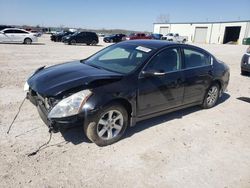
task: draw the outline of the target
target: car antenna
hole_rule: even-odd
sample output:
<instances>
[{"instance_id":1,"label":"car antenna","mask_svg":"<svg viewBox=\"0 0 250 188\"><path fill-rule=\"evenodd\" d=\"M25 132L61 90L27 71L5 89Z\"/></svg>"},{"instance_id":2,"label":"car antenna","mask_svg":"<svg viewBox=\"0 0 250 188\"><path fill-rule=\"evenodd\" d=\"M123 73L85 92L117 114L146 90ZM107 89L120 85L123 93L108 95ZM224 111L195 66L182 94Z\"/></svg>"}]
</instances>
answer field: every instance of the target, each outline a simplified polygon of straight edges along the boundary
<instances>
[{"instance_id":1,"label":"car antenna","mask_svg":"<svg viewBox=\"0 0 250 188\"><path fill-rule=\"evenodd\" d=\"M26 97L25 97L19 107L18 111L12 121L8 129L7 133L8 135L15 121L18 116L23 105L26 99Z\"/></svg>"}]
</instances>

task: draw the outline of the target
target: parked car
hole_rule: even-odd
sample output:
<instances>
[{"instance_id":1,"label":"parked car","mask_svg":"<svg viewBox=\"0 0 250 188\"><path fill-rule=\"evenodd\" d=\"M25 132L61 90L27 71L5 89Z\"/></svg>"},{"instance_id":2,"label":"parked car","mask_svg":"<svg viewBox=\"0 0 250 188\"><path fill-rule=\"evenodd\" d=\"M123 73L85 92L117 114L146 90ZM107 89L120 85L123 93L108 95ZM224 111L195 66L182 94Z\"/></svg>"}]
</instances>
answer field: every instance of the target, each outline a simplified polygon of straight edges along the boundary
<instances>
[{"instance_id":1,"label":"parked car","mask_svg":"<svg viewBox=\"0 0 250 188\"><path fill-rule=\"evenodd\" d=\"M57 42L61 42L63 37L66 36L73 34L75 32L66 31L65 32L61 32L56 34L51 35L51 38L50 36L51 41Z\"/></svg>"},{"instance_id":2,"label":"parked car","mask_svg":"<svg viewBox=\"0 0 250 188\"><path fill-rule=\"evenodd\" d=\"M247 75L245 74L250 73L250 46L249 46L246 52L243 56L241 62L241 74L243 75Z\"/></svg>"},{"instance_id":3,"label":"parked car","mask_svg":"<svg viewBox=\"0 0 250 188\"><path fill-rule=\"evenodd\" d=\"M97 34L93 32L75 32L75 33L64 38L63 42L68 44L71 45L71 44L84 43L88 45L94 45L98 44L99 40Z\"/></svg>"},{"instance_id":4,"label":"parked car","mask_svg":"<svg viewBox=\"0 0 250 188\"><path fill-rule=\"evenodd\" d=\"M188 37L184 36L181 36L177 33L168 33L168 34L162 37L162 40L172 41L175 42L184 43L188 41Z\"/></svg>"},{"instance_id":5,"label":"parked car","mask_svg":"<svg viewBox=\"0 0 250 188\"><path fill-rule=\"evenodd\" d=\"M152 39L159 40L161 40L163 36L162 34L152 33L154 34L151 34Z\"/></svg>"},{"instance_id":6,"label":"parked car","mask_svg":"<svg viewBox=\"0 0 250 188\"><path fill-rule=\"evenodd\" d=\"M250 45L250 37L246 38L243 38L242 44L245 45Z\"/></svg>"},{"instance_id":7,"label":"parked car","mask_svg":"<svg viewBox=\"0 0 250 188\"><path fill-rule=\"evenodd\" d=\"M37 38L35 34L22 29L14 28L7 28L0 31L0 42L9 43L18 43L31 44L33 42L37 42Z\"/></svg>"},{"instance_id":8,"label":"parked car","mask_svg":"<svg viewBox=\"0 0 250 188\"><path fill-rule=\"evenodd\" d=\"M7 28L14 28L14 27L7 25L0 25L0 31Z\"/></svg>"},{"instance_id":9,"label":"parked car","mask_svg":"<svg viewBox=\"0 0 250 188\"><path fill-rule=\"evenodd\" d=\"M108 47L86 59L53 66L47 68L43 67L39 68L26 82L24 89L27 93L27 97L38 109L40 116L50 129L56 131L59 129L79 125L84 127L84 132L89 139L100 146L105 146L113 143L117 141L123 136L126 129L131 126L135 126L136 122L191 106L200 105L205 109L214 107L217 103L218 99L226 89L229 82L229 69L227 65L217 59L210 53L200 48L194 46L169 42L152 40L136 40L122 42Z\"/></svg>"},{"instance_id":10,"label":"parked car","mask_svg":"<svg viewBox=\"0 0 250 188\"><path fill-rule=\"evenodd\" d=\"M146 39L152 39L152 37L147 35L144 33L134 33L130 34L127 38L126 36L126 40L131 40Z\"/></svg>"},{"instance_id":11,"label":"parked car","mask_svg":"<svg viewBox=\"0 0 250 188\"><path fill-rule=\"evenodd\" d=\"M96 34L99 36L97 37L105 37L105 34L101 33Z\"/></svg>"},{"instance_id":12,"label":"parked car","mask_svg":"<svg viewBox=\"0 0 250 188\"><path fill-rule=\"evenodd\" d=\"M34 33L34 36L39 37L41 37L43 33L40 31L34 30L30 30L31 33Z\"/></svg>"},{"instance_id":13,"label":"parked car","mask_svg":"<svg viewBox=\"0 0 250 188\"><path fill-rule=\"evenodd\" d=\"M109 43L111 43L116 42L114 43L120 42L126 39L125 37L127 36L123 34L115 34L113 35L109 35L111 36L104 37L103 41Z\"/></svg>"}]
</instances>

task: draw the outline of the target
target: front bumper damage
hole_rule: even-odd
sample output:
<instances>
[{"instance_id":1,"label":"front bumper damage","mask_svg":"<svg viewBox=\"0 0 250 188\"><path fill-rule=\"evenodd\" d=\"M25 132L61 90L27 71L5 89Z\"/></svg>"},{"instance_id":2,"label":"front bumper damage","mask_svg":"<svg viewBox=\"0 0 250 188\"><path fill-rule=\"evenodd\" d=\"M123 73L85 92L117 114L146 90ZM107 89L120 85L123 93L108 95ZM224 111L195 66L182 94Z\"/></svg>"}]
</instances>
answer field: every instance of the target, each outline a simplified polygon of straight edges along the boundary
<instances>
[{"instance_id":1,"label":"front bumper damage","mask_svg":"<svg viewBox=\"0 0 250 188\"><path fill-rule=\"evenodd\" d=\"M29 89L29 90L27 93L26 97L30 102L36 106L39 114L44 123L48 126L49 130L55 132L69 128L79 126L83 126L85 118L85 113L83 112L73 116L61 118L51 119L48 118L48 115L51 109L52 108L47 107L45 107L49 105L45 105L45 98L44 98L33 90Z\"/></svg>"}]
</instances>

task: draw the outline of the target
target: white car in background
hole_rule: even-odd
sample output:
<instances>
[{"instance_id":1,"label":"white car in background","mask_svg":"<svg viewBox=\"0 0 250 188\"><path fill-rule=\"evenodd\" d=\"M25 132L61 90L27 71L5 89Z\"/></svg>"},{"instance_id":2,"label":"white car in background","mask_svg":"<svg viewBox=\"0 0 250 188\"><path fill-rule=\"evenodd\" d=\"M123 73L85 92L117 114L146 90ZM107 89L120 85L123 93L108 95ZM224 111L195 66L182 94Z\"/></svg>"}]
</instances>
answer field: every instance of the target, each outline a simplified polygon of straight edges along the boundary
<instances>
[{"instance_id":1,"label":"white car in background","mask_svg":"<svg viewBox=\"0 0 250 188\"><path fill-rule=\"evenodd\" d=\"M188 37L186 36L181 36L177 33L168 33L168 34L162 37L161 39L164 40L171 41L175 42L184 43L188 41Z\"/></svg>"},{"instance_id":2,"label":"white car in background","mask_svg":"<svg viewBox=\"0 0 250 188\"><path fill-rule=\"evenodd\" d=\"M0 43L18 43L31 44L33 42L37 42L37 38L35 34L22 29L14 28L7 28L0 31Z\"/></svg>"}]
</instances>

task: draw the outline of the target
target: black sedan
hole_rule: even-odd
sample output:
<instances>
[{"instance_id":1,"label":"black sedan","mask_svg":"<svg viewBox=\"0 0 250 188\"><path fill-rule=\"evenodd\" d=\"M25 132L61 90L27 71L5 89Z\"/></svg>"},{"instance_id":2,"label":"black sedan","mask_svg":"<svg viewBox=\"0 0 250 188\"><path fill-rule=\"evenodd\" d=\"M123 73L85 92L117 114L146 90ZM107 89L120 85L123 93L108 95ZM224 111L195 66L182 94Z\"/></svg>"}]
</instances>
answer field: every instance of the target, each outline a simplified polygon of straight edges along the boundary
<instances>
[{"instance_id":1,"label":"black sedan","mask_svg":"<svg viewBox=\"0 0 250 188\"><path fill-rule=\"evenodd\" d=\"M25 91L27 91L27 98L36 106L41 117L51 130L57 131L59 129L80 125L89 139L100 146L105 146L113 143L119 140L123 135L127 128L136 124L136 122L191 106L200 105L204 108L210 108L215 106L219 98L226 89L229 82L229 70L228 66L203 49L191 45L170 43L164 41L150 40L136 40L122 42L108 47L88 58L83 60L61 64L46 68L39 68L27 81L25 85Z\"/></svg>"},{"instance_id":2,"label":"black sedan","mask_svg":"<svg viewBox=\"0 0 250 188\"><path fill-rule=\"evenodd\" d=\"M245 74L250 73L250 46L247 50L247 51L243 56L241 62L241 74L243 75L247 75Z\"/></svg>"},{"instance_id":3,"label":"black sedan","mask_svg":"<svg viewBox=\"0 0 250 188\"><path fill-rule=\"evenodd\" d=\"M125 40L126 35L122 34L114 34L116 35L112 35L105 37L104 37L103 41L107 43L115 43L120 42L124 40Z\"/></svg>"},{"instance_id":4,"label":"black sedan","mask_svg":"<svg viewBox=\"0 0 250 188\"><path fill-rule=\"evenodd\" d=\"M51 41L57 42L61 42L63 37L70 35L71 35L75 32L65 31L67 32L62 32L55 34L51 35L50 39L51 37Z\"/></svg>"}]
</instances>

